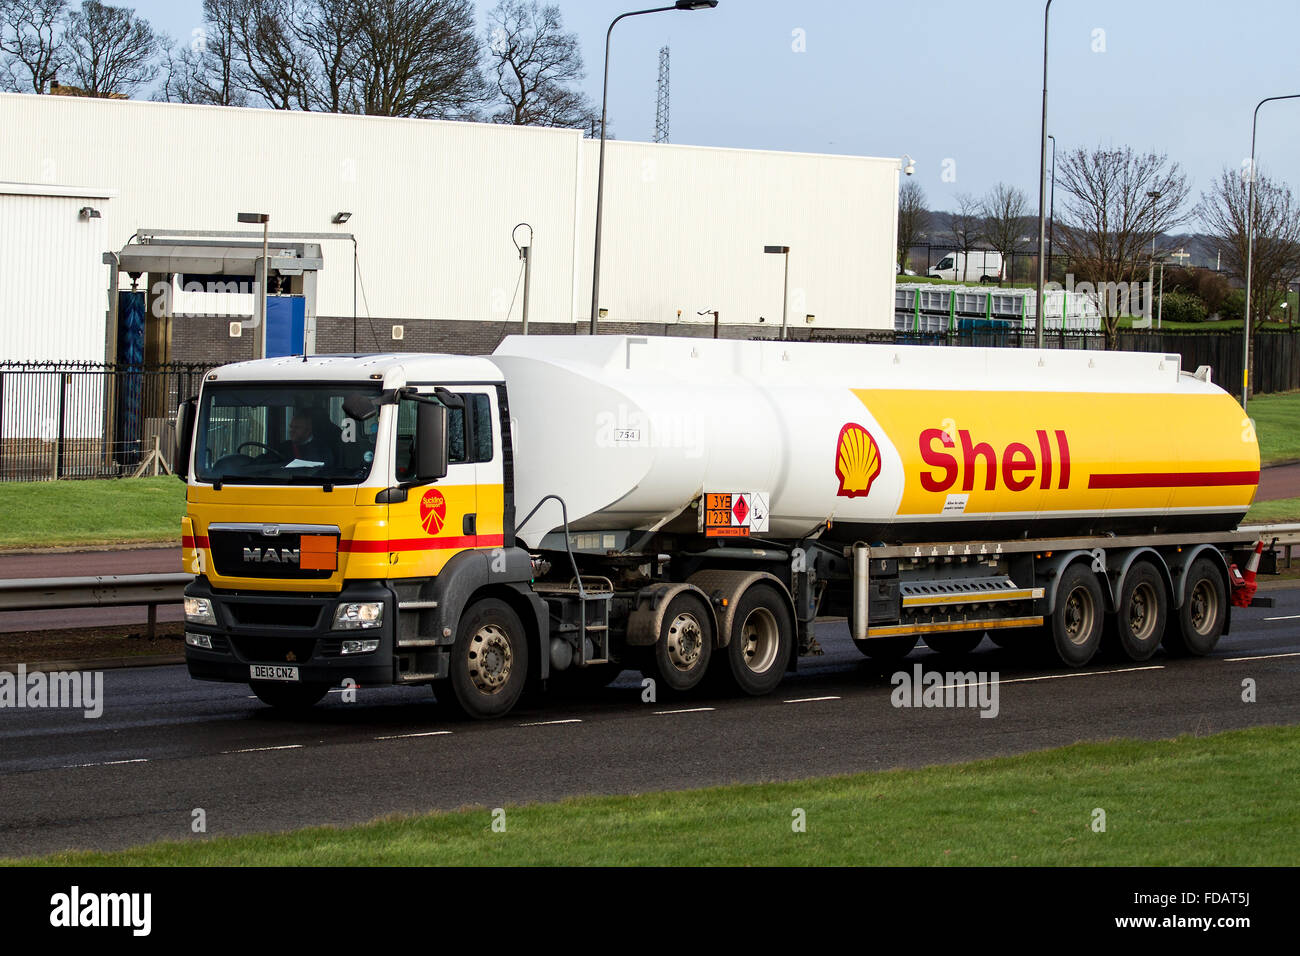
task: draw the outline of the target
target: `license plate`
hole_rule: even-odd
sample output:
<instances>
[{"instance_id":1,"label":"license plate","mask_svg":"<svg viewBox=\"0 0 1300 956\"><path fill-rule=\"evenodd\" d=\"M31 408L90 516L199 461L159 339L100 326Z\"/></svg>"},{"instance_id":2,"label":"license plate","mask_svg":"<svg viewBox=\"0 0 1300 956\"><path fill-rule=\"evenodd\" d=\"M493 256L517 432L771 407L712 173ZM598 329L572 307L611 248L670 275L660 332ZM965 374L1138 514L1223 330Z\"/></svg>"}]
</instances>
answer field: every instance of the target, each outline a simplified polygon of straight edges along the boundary
<instances>
[{"instance_id":1,"label":"license plate","mask_svg":"<svg viewBox=\"0 0 1300 956\"><path fill-rule=\"evenodd\" d=\"M268 665L250 665L250 679L259 680L289 682L298 682L300 679L298 666Z\"/></svg>"}]
</instances>

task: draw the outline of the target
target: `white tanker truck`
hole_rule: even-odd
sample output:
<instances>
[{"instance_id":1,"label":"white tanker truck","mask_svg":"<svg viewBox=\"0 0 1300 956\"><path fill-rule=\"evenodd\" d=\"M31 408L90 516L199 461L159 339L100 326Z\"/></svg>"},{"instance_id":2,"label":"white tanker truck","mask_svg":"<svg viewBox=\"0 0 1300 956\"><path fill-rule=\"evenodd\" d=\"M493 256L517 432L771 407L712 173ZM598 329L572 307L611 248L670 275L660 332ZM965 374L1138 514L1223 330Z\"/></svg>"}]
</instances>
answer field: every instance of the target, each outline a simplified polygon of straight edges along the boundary
<instances>
[{"instance_id":1,"label":"white tanker truck","mask_svg":"<svg viewBox=\"0 0 1300 956\"><path fill-rule=\"evenodd\" d=\"M216 369L183 411L177 461L188 485L183 558L196 579L186 592L186 657L194 678L245 682L274 707L309 706L338 684L432 684L438 699L478 718L506 714L529 681L605 684L627 667L641 669L667 691L688 692L709 673L752 695L771 692L802 655L818 653L817 619L843 615L858 649L884 661L904 656L921 640L940 653L966 653L987 636L1039 641L1069 667L1088 665L1108 632L1130 660L1147 660L1162 643L1172 653L1206 654L1228 628L1231 604L1250 602L1236 569L1256 540L1235 528L1253 499L1259 476L1258 444L1241 406L1202 372L1183 373L1178 355L729 341L615 336L508 337L491 357L436 355L313 356L247 362Z\"/></svg>"}]
</instances>

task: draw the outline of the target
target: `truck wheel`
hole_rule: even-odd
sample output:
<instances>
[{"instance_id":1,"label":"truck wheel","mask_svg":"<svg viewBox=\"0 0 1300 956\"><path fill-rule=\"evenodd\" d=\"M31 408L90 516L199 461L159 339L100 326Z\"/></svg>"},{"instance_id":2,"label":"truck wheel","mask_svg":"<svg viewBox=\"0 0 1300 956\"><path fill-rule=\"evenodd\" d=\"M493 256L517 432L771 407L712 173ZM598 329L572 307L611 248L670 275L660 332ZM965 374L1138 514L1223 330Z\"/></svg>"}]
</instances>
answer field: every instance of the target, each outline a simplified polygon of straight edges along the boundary
<instances>
[{"instance_id":1,"label":"truck wheel","mask_svg":"<svg viewBox=\"0 0 1300 956\"><path fill-rule=\"evenodd\" d=\"M278 710L287 712L307 710L321 700L329 691L331 685L314 683L297 684L256 681L249 684L250 688L262 702Z\"/></svg>"},{"instance_id":2,"label":"truck wheel","mask_svg":"<svg viewBox=\"0 0 1300 956\"><path fill-rule=\"evenodd\" d=\"M700 683L708 668L714 644L714 634L710 615L704 603L693 593L680 593L670 601L664 612L658 641L651 650L651 666L644 671L645 676L658 680L667 691L684 692L692 689Z\"/></svg>"},{"instance_id":3,"label":"truck wheel","mask_svg":"<svg viewBox=\"0 0 1300 956\"><path fill-rule=\"evenodd\" d=\"M1201 656L1211 653L1222 633L1227 613L1227 590L1221 571L1210 559L1197 558L1188 570L1185 598L1176 618L1170 621L1164 635L1163 644L1171 654Z\"/></svg>"},{"instance_id":4,"label":"truck wheel","mask_svg":"<svg viewBox=\"0 0 1300 956\"><path fill-rule=\"evenodd\" d=\"M1168 600L1164 580L1154 565L1148 561L1139 561L1133 565L1127 574L1114 619L1120 649L1129 660L1141 662L1150 659L1160 644L1167 626Z\"/></svg>"},{"instance_id":5,"label":"truck wheel","mask_svg":"<svg viewBox=\"0 0 1300 956\"><path fill-rule=\"evenodd\" d=\"M955 656L965 655L974 651L982 642L984 635L982 631L961 633L930 635L925 636L925 642L929 648L940 654Z\"/></svg>"},{"instance_id":6,"label":"truck wheel","mask_svg":"<svg viewBox=\"0 0 1300 956\"><path fill-rule=\"evenodd\" d=\"M747 694L759 696L772 692L781 682L790 658L794 627L788 603L776 588L759 584L746 591L735 608L731 635L726 651L728 667L721 669L730 679L731 684Z\"/></svg>"},{"instance_id":7,"label":"truck wheel","mask_svg":"<svg viewBox=\"0 0 1300 956\"><path fill-rule=\"evenodd\" d=\"M468 607L462 617L457 637L452 647L449 678L451 693L443 695L457 712L477 720L502 716L511 710L523 692L528 677L528 642L521 622L511 607L500 599L483 599Z\"/></svg>"},{"instance_id":8,"label":"truck wheel","mask_svg":"<svg viewBox=\"0 0 1300 956\"><path fill-rule=\"evenodd\" d=\"M1059 583L1055 605L1048 626L1057 655L1062 662L1071 667L1081 667L1087 664L1096 653L1101 641L1103 620L1102 609L1102 591L1094 573L1084 564L1074 563L1066 569Z\"/></svg>"},{"instance_id":9,"label":"truck wheel","mask_svg":"<svg viewBox=\"0 0 1300 956\"><path fill-rule=\"evenodd\" d=\"M907 656L914 648L918 642L918 636L903 636L901 637L871 638L866 640L854 640L854 644L863 655L876 661L889 662L900 660Z\"/></svg>"}]
</instances>

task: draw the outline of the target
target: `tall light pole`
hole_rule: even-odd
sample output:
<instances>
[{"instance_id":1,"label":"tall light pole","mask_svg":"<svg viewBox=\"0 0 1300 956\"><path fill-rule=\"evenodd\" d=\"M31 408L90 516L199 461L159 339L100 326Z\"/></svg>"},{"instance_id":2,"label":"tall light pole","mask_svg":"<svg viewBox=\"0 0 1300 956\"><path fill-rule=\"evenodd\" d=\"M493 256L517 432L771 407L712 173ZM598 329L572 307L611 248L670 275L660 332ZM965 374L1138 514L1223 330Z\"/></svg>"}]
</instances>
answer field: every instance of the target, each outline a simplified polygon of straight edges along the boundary
<instances>
[{"instance_id":1,"label":"tall light pole","mask_svg":"<svg viewBox=\"0 0 1300 956\"><path fill-rule=\"evenodd\" d=\"M1243 329L1243 337L1242 408L1246 408L1248 396L1250 340L1252 268L1254 233L1254 222L1253 218L1254 200L1256 129L1259 109L1267 102L1279 100L1300 98L1300 93L1266 98L1260 101L1255 108L1252 123L1251 151L1248 169L1248 180L1247 250L1245 282L1245 299Z\"/></svg>"},{"instance_id":2,"label":"tall light pole","mask_svg":"<svg viewBox=\"0 0 1300 956\"><path fill-rule=\"evenodd\" d=\"M782 316L781 339L786 340L787 334L788 278L789 246L781 245L764 245L764 254L782 254L784 258L783 303Z\"/></svg>"},{"instance_id":3,"label":"tall light pole","mask_svg":"<svg viewBox=\"0 0 1300 956\"><path fill-rule=\"evenodd\" d=\"M595 229L592 295L589 330L592 335L597 333L599 306L600 261L603 202L603 189L606 131L607 99L610 40L614 26L622 19L633 16L676 10L691 11L715 8L720 0L678 0L674 5L622 13L611 22L607 31L605 49L598 171L598 184Z\"/></svg>"},{"instance_id":4,"label":"tall light pole","mask_svg":"<svg viewBox=\"0 0 1300 956\"><path fill-rule=\"evenodd\" d=\"M1044 11L1043 70L1043 82L1040 155L1039 223L1037 253L1038 265L1036 291L1036 320L1035 347L1041 349L1044 345L1044 296L1045 274L1044 252L1045 234L1045 211L1047 138L1046 129L1047 107L1048 48L1048 25L1050 9L1052 0L1047 0Z\"/></svg>"},{"instance_id":5,"label":"tall light pole","mask_svg":"<svg viewBox=\"0 0 1300 956\"><path fill-rule=\"evenodd\" d=\"M1048 237L1047 241L1048 245L1046 273L1050 279L1051 262L1053 255L1054 211L1055 169L1056 161L1056 141L1054 135L1049 133L1048 137L1052 142L1052 157L1051 190L1049 204Z\"/></svg>"},{"instance_id":6,"label":"tall light pole","mask_svg":"<svg viewBox=\"0 0 1300 956\"><path fill-rule=\"evenodd\" d=\"M268 267L268 244L269 214L261 213L237 213L238 222L248 224L261 224L263 228L263 244L261 264L259 333L255 336L255 358L265 358L267 305Z\"/></svg>"}]
</instances>

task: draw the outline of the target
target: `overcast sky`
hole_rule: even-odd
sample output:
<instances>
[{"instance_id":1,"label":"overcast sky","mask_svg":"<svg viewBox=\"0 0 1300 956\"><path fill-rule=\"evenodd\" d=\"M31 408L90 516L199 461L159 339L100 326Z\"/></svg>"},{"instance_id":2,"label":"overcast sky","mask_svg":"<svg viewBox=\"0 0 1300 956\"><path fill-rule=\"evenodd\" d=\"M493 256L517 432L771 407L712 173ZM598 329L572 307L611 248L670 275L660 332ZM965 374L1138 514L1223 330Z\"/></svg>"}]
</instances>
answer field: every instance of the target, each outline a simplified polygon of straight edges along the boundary
<instances>
[{"instance_id":1,"label":"overcast sky","mask_svg":"<svg viewBox=\"0 0 1300 956\"><path fill-rule=\"evenodd\" d=\"M890 2L723 0L714 11L662 13L625 19L615 28L610 67L610 126L621 140L651 140L654 130L658 49L671 46L671 139L673 143L882 156L912 155L932 209L953 209L957 192L981 195L1000 179L1021 187L1037 203L1043 5L1041 0ZM1057 135L1058 152L1075 146L1116 145L1165 153L1182 164L1191 179L1194 200L1224 166L1239 168L1250 152L1252 111L1263 97L1300 92L1300 2L1292 0L1056 0L1052 11L1048 131ZM1267 104L1260 113L1257 153L1262 171L1300 188L1300 105L1300 101ZM639 6L622 0L559 0L566 28L579 34L587 68L586 91L599 102L604 32L613 16ZM201 22L201 0L138 0L133 5L157 27L186 39ZM481 25L494 0L477 0Z\"/></svg>"}]
</instances>

